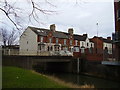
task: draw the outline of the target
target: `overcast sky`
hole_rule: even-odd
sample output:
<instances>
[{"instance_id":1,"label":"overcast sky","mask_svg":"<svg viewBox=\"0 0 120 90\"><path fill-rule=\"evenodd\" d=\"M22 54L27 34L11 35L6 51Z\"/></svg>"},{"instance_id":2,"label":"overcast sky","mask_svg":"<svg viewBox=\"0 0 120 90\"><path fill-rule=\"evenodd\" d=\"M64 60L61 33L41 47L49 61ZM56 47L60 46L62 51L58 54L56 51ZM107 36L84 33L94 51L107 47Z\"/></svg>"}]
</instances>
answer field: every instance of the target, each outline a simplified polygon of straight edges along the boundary
<instances>
[{"instance_id":1,"label":"overcast sky","mask_svg":"<svg viewBox=\"0 0 120 90\"><path fill-rule=\"evenodd\" d=\"M50 15L46 15L40 14L40 21L44 24L39 24L33 21L34 22L30 23L27 22L28 20L27 16L25 16L25 13L21 13L22 18L23 16L23 21L21 21L24 28L25 28L28 26L32 26L45 28L49 28L49 25L52 24L56 24L56 30L61 31L67 32L68 28L73 28L75 34L81 34L79 35L86 33L90 36L88 37L92 37L96 35L97 35L97 29L98 31L98 35L104 37L111 36L114 31L114 4L113 0L58 0L60 1L54 0L50 0L50 2L55 6L51 6L43 2L45 0L41 1L41 7L46 9L55 10L56 12ZM9 27L7 26L13 27L12 23L5 17L3 13L0 12L0 21L4 21L4 23L0 23L1 24L0 27ZM16 5L23 8L26 12L30 12L30 7L26 4L25 0L17 0L17 2ZM98 23L98 26L95 24ZM16 1L16 0L12 0L15 1Z\"/></svg>"},{"instance_id":2,"label":"overcast sky","mask_svg":"<svg viewBox=\"0 0 120 90\"><path fill-rule=\"evenodd\" d=\"M64 31L68 32L67 31L67 30L69 27L73 27L74 29L74 33L78 34L82 34L85 33L89 34L89 37L93 37L93 36L97 35L97 29L98 31L98 35L101 36L105 37L113 35L112 34L113 31L114 33L114 19L113 4L112 0L108 2L100 1L102 2L85 2L85 0L82 1L84 2L76 4L72 2L59 2L57 10L62 12L56 15L49 16L45 21L48 25L45 27L48 27L50 23L55 23L57 27L57 30ZM98 23L98 26L95 24Z\"/></svg>"}]
</instances>

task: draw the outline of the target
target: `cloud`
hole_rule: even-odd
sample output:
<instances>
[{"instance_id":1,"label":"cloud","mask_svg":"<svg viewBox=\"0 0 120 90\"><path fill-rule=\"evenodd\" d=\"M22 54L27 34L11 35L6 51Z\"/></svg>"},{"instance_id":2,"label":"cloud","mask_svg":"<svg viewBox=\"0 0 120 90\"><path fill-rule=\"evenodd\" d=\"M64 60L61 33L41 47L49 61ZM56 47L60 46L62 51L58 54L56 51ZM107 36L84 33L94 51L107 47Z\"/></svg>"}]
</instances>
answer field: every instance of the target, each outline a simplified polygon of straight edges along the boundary
<instances>
[{"instance_id":1,"label":"cloud","mask_svg":"<svg viewBox=\"0 0 120 90\"><path fill-rule=\"evenodd\" d=\"M42 3L41 6L43 8L48 10L48 9L57 11L57 12L50 15L45 15L38 12L40 19L39 17L39 21L40 21L46 24L39 24L34 21L31 22L33 23L28 23L28 18L23 14L30 13L31 11L28 5L27 7L27 5L25 1L23 4L23 0L18 0L22 3L16 4L18 5L24 9L24 5L25 7L25 12L22 14L21 15L24 21L22 21L24 27L27 27L27 25L30 25L38 27L49 28L49 25L55 23L57 26L57 30L63 31L67 32L67 29L71 27L75 28L74 29L74 32L78 34L88 33L90 37L94 37L92 36L96 35L96 28L97 30L96 24L98 21L99 25L99 35L105 37L110 36L114 30L114 23L113 0L78 0L76 4L76 0L50 0L51 3L57 7L52 7L45 3L45 0L41 0L40 3Z\"/></svg>"},{"instance_id":2,"label":"cloud","mask_svg":"<svg viewBox=\"0 0 120 90\"><path fill-rule=\"evenodd\" d=\"M62 31L67 30L68 27L74 27L75 29L75 33L81 34L84 33L88 33L91 38L93 36L96 35L96 27L97 29L96 24L98 21L99 25L99 35L104 36L102 37L107 37L108 35L110 36L114 30L114 25L113 20L114 22L113 7L113 3L109 2L98 2L100 3L96 2L97 3L93 2L93 3L91 2L86 4L82 4L82 6L78 7L79 6L73 7L72 5L74 4L69 2L70 3L64 3L64 5L61 3L60 2L58 6L62 5L61 6L63 7L59 7L58 10L60 10L63 12L57 15L53 15L49 17L47 22L50 23L55 23L59 28L60 26ZM109 33L108 31L109 29Z\"/></svg>"}]
</instances>

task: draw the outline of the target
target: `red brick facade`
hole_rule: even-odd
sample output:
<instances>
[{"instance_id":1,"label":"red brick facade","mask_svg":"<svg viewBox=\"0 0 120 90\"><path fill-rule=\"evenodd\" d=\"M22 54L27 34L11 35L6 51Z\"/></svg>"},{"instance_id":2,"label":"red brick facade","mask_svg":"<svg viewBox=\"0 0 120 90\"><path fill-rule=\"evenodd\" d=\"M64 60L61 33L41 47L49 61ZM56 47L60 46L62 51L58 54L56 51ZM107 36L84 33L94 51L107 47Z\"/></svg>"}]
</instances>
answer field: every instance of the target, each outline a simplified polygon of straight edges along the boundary
<instances>
[{"instance_id":1,"label":"red brick facade","mask_svg":"<svg viewBox=\"0 0 120 90\"><path fill-rule=\"evenodd\" d=\"M92 40L94 43L94 52L97 54L102 54L103 52L103 42L100 38L96 37L93 37Z\"/></svg>"},{"instance_id":2,"label":"red brick facade","mask_svg":"<svg viewBox=\"0 0 120 90\"><path fill-rule=\"evenodd\" d=\"M116 34L116 39L117 39L115 43L116 45L116 60L119 60L120 62L120 0L115 0L114 4L115 18L115 34L116 32L115 36Z\"/></svg>"},{"instance_id":3,"label":"red brick facade","mask_svg":"<svg viewBox=\"0 0 120 90\"><path fill-rule=\"evenodd\" d=\"M37 35L38 49L40 51L54 51L52 52L56 51L65 50L72 52L70 53L73 53L73 56L77 58L79 57L80 58L84 58L88 60L103 60L103 40L100 40L102 39L95 37L91 39L93 40L89 40L88 37L88 35L86 34L81 35L73 34L73 30L72 28L68 29L68 33L64 32L60 32L55 30L55 26L54 24L50 26L50 29L44 29L31 27L31 28ZM110 39L109 37L108 39Z\"/></svg>"}]
</instances>

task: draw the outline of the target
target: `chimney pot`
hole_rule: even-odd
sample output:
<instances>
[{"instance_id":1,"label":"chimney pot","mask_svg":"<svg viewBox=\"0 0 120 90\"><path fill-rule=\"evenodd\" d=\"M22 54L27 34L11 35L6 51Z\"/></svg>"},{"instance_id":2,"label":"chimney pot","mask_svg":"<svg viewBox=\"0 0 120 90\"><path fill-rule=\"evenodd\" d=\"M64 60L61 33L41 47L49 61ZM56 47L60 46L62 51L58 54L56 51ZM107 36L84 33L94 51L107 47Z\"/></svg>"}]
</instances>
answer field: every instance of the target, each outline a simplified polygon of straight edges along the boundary
<instances>
[{"instance_id":1,"label":"chimney pot","mask_svg":"<svg viewBox=\"0 0 120 90\"><path fill-rule=\"evenodd\" d=\"M55 32L55 28L56 28L55 24L51 24L53 25L50 25L50 30L54 32Z\"/></svg>"}]
</instances>

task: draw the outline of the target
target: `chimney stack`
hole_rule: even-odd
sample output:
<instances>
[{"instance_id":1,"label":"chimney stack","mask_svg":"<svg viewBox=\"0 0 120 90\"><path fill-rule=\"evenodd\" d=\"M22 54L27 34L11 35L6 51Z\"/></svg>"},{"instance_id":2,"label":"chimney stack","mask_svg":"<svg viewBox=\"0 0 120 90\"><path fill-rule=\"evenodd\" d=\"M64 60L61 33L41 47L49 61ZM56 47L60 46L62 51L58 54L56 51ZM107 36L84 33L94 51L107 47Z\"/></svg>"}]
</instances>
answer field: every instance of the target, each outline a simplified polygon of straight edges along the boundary
<instances>
[{"instance_id":1,"label":"chimney stack","mask_svg":"<svg viewBox=\"0 0 120 90\"><path fill-rule=\"evenodd\" d=\"M107 37L107 40L111 40L111 37Z\"/></svg>"},{"instance_id":2,"label":"chimney stack","mask_svg":"<svg viewBox=\"0 0 120 90\"><path fill-rule=\"evenodd\" d=\"M69 28L68 31L69 34L72 35L73 35L73 28Z\"/></svg>"},{"instance_id":3,"label":"chimney stack","mask_svg":"<svg viewBox=\"0 0 120 90\"><path fill-rule=\"evenodd\" d=\"M87 37L89 35L86 34L84 34L82 35Z\"/></svg>"},{"instance_id":4,"label":"chimney stack","mask_svg":"<svg viewBox=\"0 0 120 90\"><path fill-rule=\"evenodd\" d=\"M54 32L55 32L56 27L55 24L51 24L53 25L50 25L50 30Z\"/></svg>"}]
</instances>

